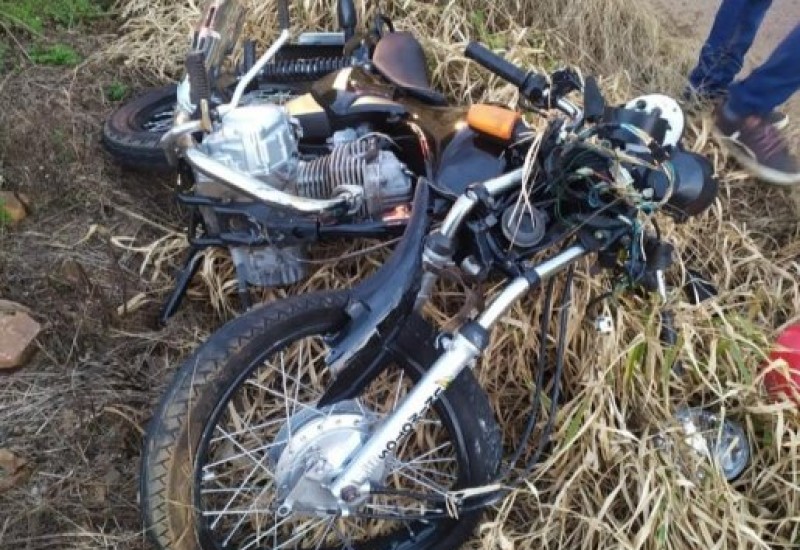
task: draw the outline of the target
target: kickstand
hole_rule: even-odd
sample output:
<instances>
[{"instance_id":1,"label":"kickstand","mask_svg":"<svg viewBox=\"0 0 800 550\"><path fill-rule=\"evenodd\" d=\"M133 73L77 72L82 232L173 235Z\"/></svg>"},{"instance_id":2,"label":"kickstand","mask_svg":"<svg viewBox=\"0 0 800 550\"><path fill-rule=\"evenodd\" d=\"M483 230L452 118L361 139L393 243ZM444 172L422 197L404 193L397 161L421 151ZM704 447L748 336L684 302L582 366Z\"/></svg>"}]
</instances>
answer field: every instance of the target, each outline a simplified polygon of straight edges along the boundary
<instances>
[{"instance_id":1,"label":"kickstand","mask_svg":"<svg viewBox=\"0 0 800 550\"><path fill-rule=\"evenodd\" d=\"M165 326L170 317L172 317L180 306L192 279L196 273L200 265L200 261L203 256L201 248L196 247L192 247L175 283L173 290L161 310L158 320L161 325Z\"/></svg>"}]
</instances>

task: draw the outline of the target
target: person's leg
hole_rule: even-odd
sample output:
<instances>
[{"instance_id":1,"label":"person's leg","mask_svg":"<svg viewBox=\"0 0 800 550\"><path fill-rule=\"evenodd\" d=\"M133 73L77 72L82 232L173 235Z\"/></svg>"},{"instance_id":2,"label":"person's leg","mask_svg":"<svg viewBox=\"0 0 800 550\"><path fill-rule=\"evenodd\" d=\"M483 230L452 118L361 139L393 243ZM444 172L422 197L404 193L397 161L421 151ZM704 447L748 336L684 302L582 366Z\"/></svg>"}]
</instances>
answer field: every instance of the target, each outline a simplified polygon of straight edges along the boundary
<instances>
[{"instance_id":1,"label":"person's leg","mask_svg":"<svg viewBox=\"0 0 800 550\"><path fill-rule=\"evenodd\" d=\"M770 122L770 116L775 108L784 102L800 88L800 72L797 67L800 62L800 24L798 24L764 64L743 80L730 86L728 100L716 110L715 135L726 144L731 155L756 176L768 182L787 185L800 184L800 161L791 153L786 139Z\"/></svg>"},{"instance_id":2,"label":"person's leg","mask_svg":"<svg viewBox=\"0 0 800 550\"><path fill-rule=\"evenodd\" d=\"M740 117L755 115L763 117L788 100L794 93L800 89L800 24L798 24L783 41L764 64L756 69L745 79L730 86L727 106L733 115Z\"/></svg>"},{"instance_id":3,"label":"person's leg","mask_svg":"<svg viewBox=\"0 0 800 550\"><path fill-rule=\"evenodd\" d=\"M709 36L701 51L698 64L689 77L691 91L701 96L711 97L724 94L728 86L742 67L744 58L754 39L766 12L773 0L723 0L717 14Z\"/></svg>"}]
</instances>

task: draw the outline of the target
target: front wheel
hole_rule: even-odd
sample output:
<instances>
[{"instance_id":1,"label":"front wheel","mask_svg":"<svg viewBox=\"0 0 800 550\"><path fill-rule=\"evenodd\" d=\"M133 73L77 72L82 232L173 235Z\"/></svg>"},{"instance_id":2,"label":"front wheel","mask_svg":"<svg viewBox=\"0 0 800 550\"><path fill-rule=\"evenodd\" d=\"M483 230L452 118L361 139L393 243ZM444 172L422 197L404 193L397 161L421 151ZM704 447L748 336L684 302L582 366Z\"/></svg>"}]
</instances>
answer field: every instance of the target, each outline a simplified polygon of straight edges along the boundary
<instances>
[{"instance_id":1,"label":"front wheel","mask_svg":"<svg viewBox=\"0 0 800 550\"><path fill-rule=\"evenodd\" d=\"M488 483L497 470L500 444L497 427L488 400L469 370L462 373L369 482L377 490L343 510L325 487L426 368L417 361L398 352L386 357L383 371L356 397L319 408L316 404L332 379L324 364L326 349L324 337L341 329L346 323L347 292L313 294L279 301L249 312L221 328L182 366L148 428L142 463L141 498L145 526L159 547L177 550L335 548L447 549L456 548L470 535L481 514L468 512L456 520L447 515L443 500L449 490Z\"/></svg>"}]
</instances>

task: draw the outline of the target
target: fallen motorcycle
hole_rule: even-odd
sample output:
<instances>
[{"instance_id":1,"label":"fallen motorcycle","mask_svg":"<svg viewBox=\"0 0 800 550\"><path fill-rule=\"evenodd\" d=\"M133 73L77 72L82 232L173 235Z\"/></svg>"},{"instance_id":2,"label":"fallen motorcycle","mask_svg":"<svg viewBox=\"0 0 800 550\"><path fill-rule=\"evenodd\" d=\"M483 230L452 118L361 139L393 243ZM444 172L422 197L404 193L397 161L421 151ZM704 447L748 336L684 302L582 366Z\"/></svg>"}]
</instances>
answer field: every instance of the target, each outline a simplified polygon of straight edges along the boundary
<instances>
[{"instance_id":1,"label":"fallen motorcycle","mask_svg":"<svg viewBox=\"0 0 800 550\"><path fill-rule=\"evenodd\" d=\"M236 25L214 26L216 21L239 21L238 4L233 0L213 0L197 35L215 37L211 46L199 39L187 56L187 78L177 89L178 104L172 127L160 139L168 159L179 172L178 200L190 210L188 229L190 253L160 316L163 323L176 311L207 247L228 248L235 268L243 309L250 307L249 288L291 285L309 275L308 246L318 240L365 237L383 238L400 235L410 215L411 201L417 180L423 176L437 188L437 205L441 211L474 180L496 177L513 169L515 151L504 144L513 128L491 131L494 110L472 111L473 125L467 123L469 107L448 105L446 98L430 87L424 50L411 33L397 31L381 13L369 37L349 43L362 54L349 56L349 66L312 83L308 92L282 103L243 103L248 89L290 41L287 2L280 2L283 33L237 82L229 101L218 105L211 91L224 52L237 40ZM351 0L342 0L339 5L346 27L355 16ZM577 76L566 70L558 74L565 91L574 89Z\"/></svg>"},{"instance_id":2,"label":"fallen motorcycle","mask_svg":"<svg viewBox=\"0 0 800 550\"><path fill-rule=\"evenodd\" d=\"M574 266L587 257L628 284L666 296L665 272L672 262L673 249L656 228L657 214L664 213L682 222L705 211L715 198L718 189L708 160L679 146L685 118L675 101L662 95L643 96L621 106L607 106L593 78L579 84L584 96L583 112L564 99L572 87L513 65L474 42L465 55L519 88L522 106L532 109L555 107L567 115L550 118L544 131L534 132L519 113L488 106L473 106L463 124L470 129L469 142L489 138L502 149L503 169L491 174L476 170L453 186L439 170L420 171L414 178L414 198L403 238L388 261L372 276L352 289L301 295L255 308L220 328L182 365L148 427L141 468L141 504L146 528L159 547L173 549L250 548L457 548L470 536L484 509L526 479L546 448L559 400ZM487 397L470 370L489 345L491 331L515 302L545 285L540 342L548 342L557 275L566 273L560 303L553 369L545 369L550 354L544 345L538 354L530 415L513 455L503 462L500 431ZM435 329L420 313L441 275L455 270L464 281L481 282L499 274L507 281L486 307L452 333ZM328 91L325 111L337 113L342 105L386 104L343 93L366 76L355 71L333 77L342 87ZM425 118L428 108L417 102L394 107L397 118L420 126L419 136L432 135L425 125L452 126L463 119ZM349 191L325 202L333 208L351 209ZM440 225L432 223L442 200L449 205ZM674 334L670 315L663 315L664 334ZM535 451L523 456L534 433L539 437ZM537 414L545 402L549 410L543 428ZM261 199L269 202L275 191L268 189Z\"/></svg>"}]
</instances>

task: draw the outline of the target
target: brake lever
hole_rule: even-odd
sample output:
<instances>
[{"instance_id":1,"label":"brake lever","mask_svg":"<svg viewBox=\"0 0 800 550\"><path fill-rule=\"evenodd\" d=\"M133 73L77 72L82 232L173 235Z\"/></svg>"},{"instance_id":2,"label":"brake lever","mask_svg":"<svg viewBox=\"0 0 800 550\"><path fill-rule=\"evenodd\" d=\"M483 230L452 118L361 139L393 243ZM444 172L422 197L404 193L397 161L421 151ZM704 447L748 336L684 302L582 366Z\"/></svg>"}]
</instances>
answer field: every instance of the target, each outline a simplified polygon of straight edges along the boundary
<instances>
[{"instance_id":1,"label":"brake lever","mask_svg":"<svg viewBox=\"0 0 800 550\"><path fill-rule=\"evenodd\" d=\"M583 89L583 83L577 71L571 68L566 67L557 70L552 73L550 77L550 93L551 97L560 98L564 97L574 91L579 91Z\"/></svg>"}]
</instances>

